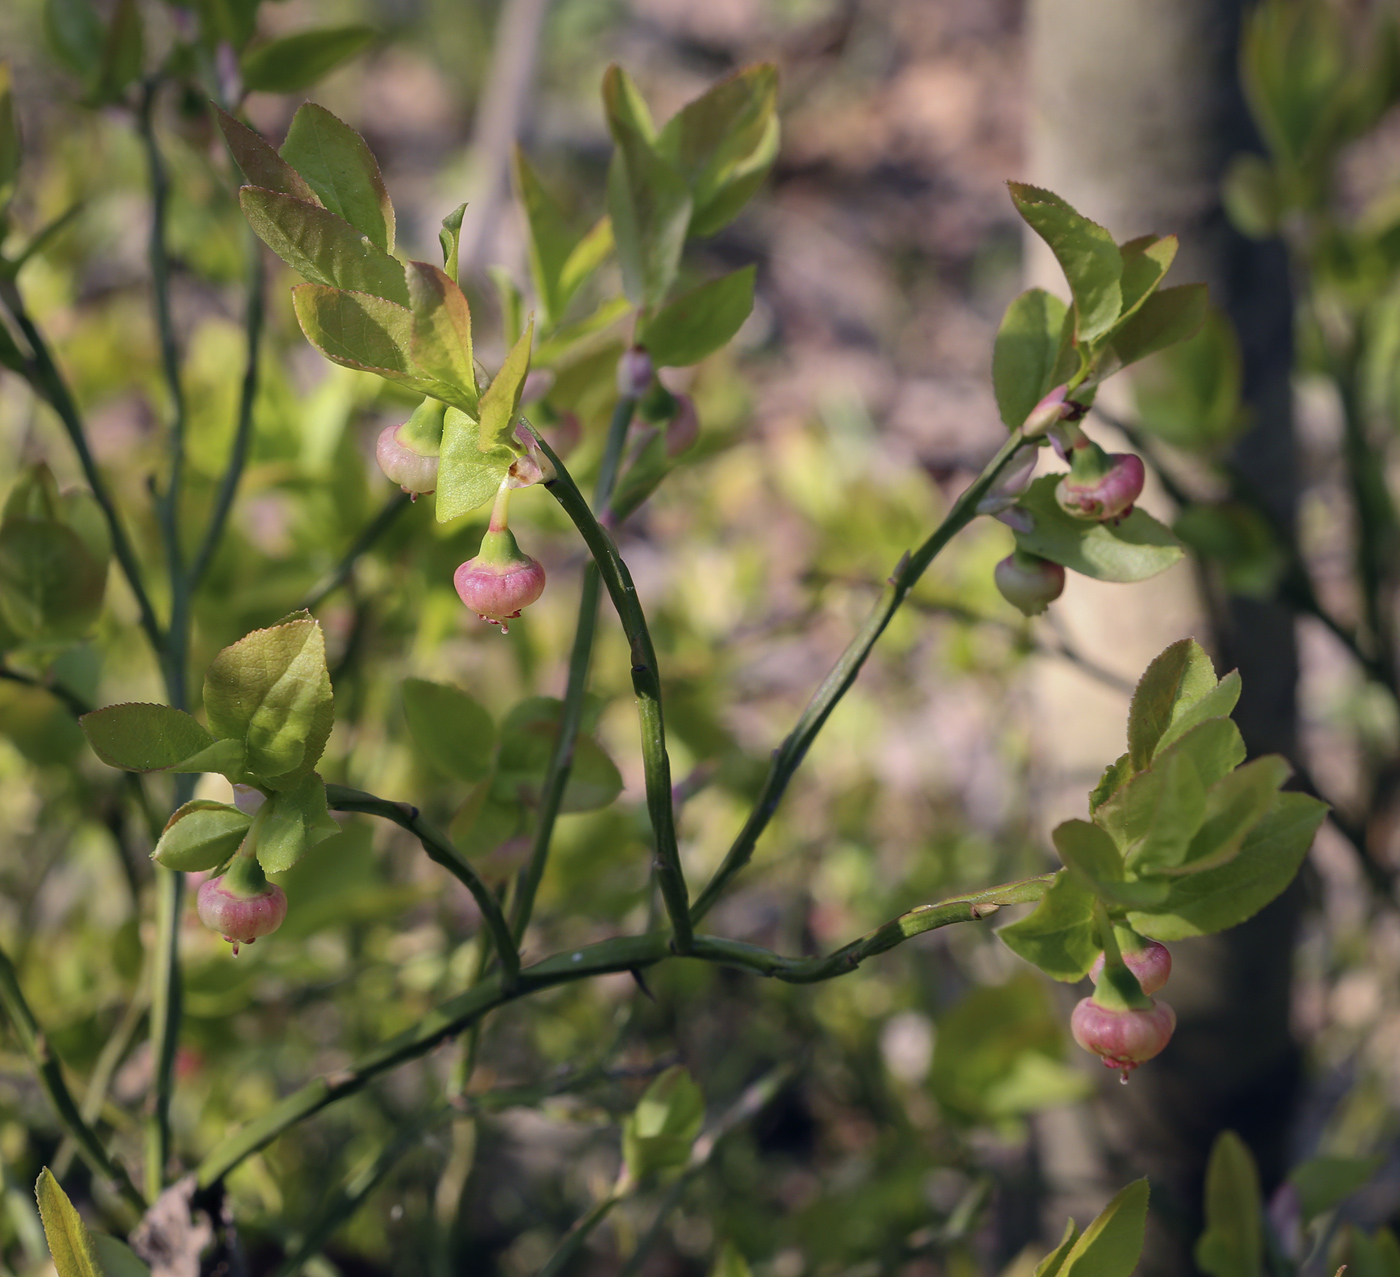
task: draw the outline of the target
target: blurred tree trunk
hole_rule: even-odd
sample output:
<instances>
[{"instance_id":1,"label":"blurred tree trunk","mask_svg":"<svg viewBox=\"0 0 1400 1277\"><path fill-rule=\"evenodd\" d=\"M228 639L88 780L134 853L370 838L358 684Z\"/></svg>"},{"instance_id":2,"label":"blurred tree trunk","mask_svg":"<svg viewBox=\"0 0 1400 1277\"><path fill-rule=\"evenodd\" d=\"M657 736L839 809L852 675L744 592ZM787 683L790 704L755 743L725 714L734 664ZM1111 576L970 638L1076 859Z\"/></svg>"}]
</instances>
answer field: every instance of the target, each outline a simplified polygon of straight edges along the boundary
<instances>
[{"instance_id":1,"label":"blurred tree trunk","mask_svg":"<svg viewBox=\"0 0 1400 1277\"><path fill-rule=\"evenodd\" d=\"M1151 231L1180 234L1182 250L1170 282L1203 279L1239 330L1245 359L1245 392L1255 423L1233 458L1244 478L1268 500L1281 525L1293 525L1297 492L1290 396L1292 320L1286 261L1281 245L1248 242L1228 227L1218 200L1219 176L1232 153L1258 147L1237 81L1237 50L1244 0L1031 0L1027 15L1031 81L1029 157L1032 180L1054 190L1121 239ZM1165 996L1179 1014L1179 1028L1167 1053L1134 1075L1130 1086L1105 1088L1105 1116L1123 1171L1153 1176L1157 1241L1149 1247L1142 1272L1191 1273L1205 1161L1217 1132L1233 1127L1258 1156L1266 1193L1285 1170L1289 1129L1300 1077L1298 1052L1289 1032L1291 961L1301 902L1296 888L1235 932L1174 946L1176 969ZM1220 669L1239 668L1245 688L1236 717L1251 753L1295 753L1297 656L1291 615L1278 605L1231 599L1213 608L1201 640L1214 651ZM1155 607L1150 585L1137 594L1116 586L1115 608ZM1157 649L1181 634L1159 625ZM1050 274L1037 262L1037 283Z\"/></svg>"}]
</instances>

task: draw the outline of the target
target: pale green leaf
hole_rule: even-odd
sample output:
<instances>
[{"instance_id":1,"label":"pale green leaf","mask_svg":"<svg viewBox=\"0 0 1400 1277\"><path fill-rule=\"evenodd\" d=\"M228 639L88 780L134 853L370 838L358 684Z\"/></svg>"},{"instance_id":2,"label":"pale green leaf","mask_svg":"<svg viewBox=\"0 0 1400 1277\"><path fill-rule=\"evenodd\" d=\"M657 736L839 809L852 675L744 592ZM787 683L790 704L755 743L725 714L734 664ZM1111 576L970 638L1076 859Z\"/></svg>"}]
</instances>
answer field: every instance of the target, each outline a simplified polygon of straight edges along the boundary
<instances>
[{"instance_id":1,"label":"pale green leaf","mask_svg":"<svg viewBox=\"0 0 1400 1277\"><path fill-rule=\"evenodd\" d=\"M467 300L458 285L443 271L426 263L410 262L406 271L412 318L410 349L413 365L431 378L458 389L459 398L454 404L469 412L476 411L477 401L470 312Z\"/></svg>"},{"instance_id":2,"label":"pale green leaf","mask_svg":"<svg viewBox=\"0 0 1400 1277\"><path fill-rule=\"evenodd\" d=\"M1070 873L1062 870L1032 913L1019 921L999 929L996 934L1018 955L1054 979L1067 982L1077 981L1085 976L1101 948L1093 920L1094 894Z\"/></svg>"},{"instance_id":3,"label":"pale green leaf","mask_svg":"<svg viewBox=\"0 0 1400 1277\"><path fill-rule=\"evenodd\" d=\"M1129 1277L1139 1262L1144 1241L1149 1188L1147 1179L1143 1178L1135 1181L1120 1191L1086 1229L1071 1249L1060 1270L1060 1277Z\"/></svg>"},{"instance_id":4,"label":"pale green leaf","mask_svg":"<svg viewBox=\"0 0 1400 1277\"><path fill-rule=\"evenodd\" d=\"M479 429L476 419L455 408L449 408L444 417L436 494L436 520L445 522L469 513L493 499L517 455L512 448L503 445L483 452L478 445Z\"/></svg>"},{"instance_id":5,"label":"pale green leaf","mask_svg":"<svg viewBox=\"0 0 1400 1277\"><path fill-rule=\"evenodd\" d=\"M513 432L522 392L529 372L533 339L534 321L531 317L524 331L509 352L499 370L480 400L480 422L476 444L480 452L489 454L503 447L514 449Z\"/></svg>"},{"instance_id":6,"label":"pale green leaf","mask_svg":"<svg viewBox=\"0 0 1400 1277\"><path fill-rule=\"evenodd\" d=\"M98 1261L90 1232L49 1169L45 1166L36 1183L36 1195L40 1216L58 1277L107 1277Z\"/></svg>"},{"instance_id":7,"label":"pale green leaf","mask_svg":"<svg viewBox=\"0 0 1400 1277\"><path fill-rule=\"evenodd\" d=\"M1035 1267L1033 1277L1057 1277L1079 1236L1079 1231L1075 1221L1071 1218L1067 1222L1059 1244L1056 1249L1046 1256Z\"/></svg>"},{"instance_id":8,"label":"pale green leaf","mask_svg":"<svg viewBox=\"0 0 1400 1277\"><path fill-rule=\"evenodd\" d=\"M109 706L81 716L80 725L96 755L110 766L141 772L167 770L214 744L214 738L193 716L167 705L132 703Z\"/></svg>"},{"instance_id":9,"label":"pale green leaf","mask_svg":"<svg viewBox=\"0 0 1400 1277\"><path fill-rule=\"evenodd\" d=\"M1182 559L1183 550L1170 531L1139 507L1115 524L1079 520L1062 511L1053 494L1061 476L1048 475L1034 481L1017 505L1032 516L1033 526L1029 532L1016 532L1017 547L1095 579L1120 582L1142 581L1158 574Z\"/></svg>"},{"instance_id":10,"label":"pale green leaf","mask_svg":"<svg viewBox=\"0 0 1400 1277\"><path fill-rule=\"evenodd\" d=\"M1262 1204L1257 1170L1252 1155L1236 1133L1227 1129L1216 1139L1207 1167L1205 1193L1206 1229L1195 1246L1196 1264L1211 1277L1263 1277L1264 1243L1261 1213Z\"/></svg>"},{"instance_id":11,"label":"pale green leaf","mask_svg":"<svg viewBox=\"0 0 1400 1277\"><path fill-rule=\"evenodd\" d=\"M649 1087L623 1126L622 1145L624 1163L633 1182L640 1183L655 1175L680 1168L687 1162L704 1118L703 1096L689 1073L682 1066L674 1066L660 1075Z\"/></svg>"},{"instance_id":12,"label":"pale green leaf","mask_svg":"<svg viewBox=\"0 0 1400 1277\"><path fill-rule=\"evenodd\" d=\"M252 818L237 807L209 800L197 799L184 804L171 815L150 857L168 869L184 872L197 872L215 868L236 851L252 823Z\"/></svg>"},{"instance_id":13,"label":"pale green leaf","mask_svg":"<svg viewBox=\"0 0 1400 1277\"><path fill-rule=\"evenodd\" d=\"M260 865L268 873L285 872L293 866L309 848L339 832L339 827L329 814L324 783L318 775L313 773L302 777L293 785L273 793L259 814L255 851Z\"/></svg>"},{"instance_id":14,"label":"pale green leaf","mask_svg":"<svg viewBox=\"0 0 1400 1277\"><path fill-rule=\"evenodd\" d=\"M1186 638L1173 643L1152 661L1138 683L1130 706L1128 728L1129 754L1134 771L1147 767L1165 733L1194 706L1216 688L1218 682L1211 659L1194 639Z\"/></svg>"},{"instance_id":15,"label":"pale green leaf","mask_svg":"<svg viewBox=\"0 0 1400 1277\"><path fill-rule=\"evenodd\" d=\"M1008 306L995 339L992 362L994 388L1001 418L1010 430L1019 429L1035 406L1053 386L1053 379L1059 360L1064 339L1067 308L1062 301L1042 289L1032 289L1021 294Z\"/></svg>"},{"instance_id":16,"label":"pale green leaf","mask_svg":"<svg viewBox=\"0 0 1400 1277\"><path fill-rule=\"evenodd\" d=\"M386 254L393 252L395 237L394 213L377 162L361 136L327 110L314 103L304 103L297 111L279 154L300 172L330 212L337 214Z\"/></svg>"},{"instance_id":17,"label":"pale green leaf","mask_svg":"<svg viewBox=\"0 0 1400 1277\"><path fill-rule=\"evenodd\" d=\"M752 311L756 270L750 266L708 282L673 299L654 314L640 329L638 340L648 351L656 367L679 367L696 364L732 339Z\"/></svg>"}]
</instances>

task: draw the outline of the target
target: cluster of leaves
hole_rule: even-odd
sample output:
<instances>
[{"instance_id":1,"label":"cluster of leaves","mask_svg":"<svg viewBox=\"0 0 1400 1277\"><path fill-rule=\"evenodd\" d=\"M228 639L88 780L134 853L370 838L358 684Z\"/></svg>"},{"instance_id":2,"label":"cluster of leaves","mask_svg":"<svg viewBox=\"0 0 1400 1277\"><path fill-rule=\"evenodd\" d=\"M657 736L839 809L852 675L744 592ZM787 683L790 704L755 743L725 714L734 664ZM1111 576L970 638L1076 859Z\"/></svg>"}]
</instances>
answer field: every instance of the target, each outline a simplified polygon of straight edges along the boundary
<instances>
[{"instance_id":1,"label":"cluster of leaves","mask_svg":"<svg viewBox=\"0 0 1400 1277\"><path fill-rule=\"evenodd\" d=\"M997 933L1016 952L1056 979L1073 982L1085 976L1102 947L1095 909L1127 922L1137 933L1160 941L1220 932L1245 920L1279 894L1294 877L1326 812L1326 804L1306 795L1280 792L1291 771L1284 759L1272 755L1244 763L1245 748L1230 715L1241 691L1237 673L1217 680L1208 655L1189 638L1172 645L1148 667L1133 697L1128 726L1128 751L1109 767L1090 797L1091 820L1068 820L1057 827L1052 837L1065 866L1033 914Z\"/></svg>"},{"instance_id":2,"label":"cluster of leaves","mask_svg":"<svg viewBox=\"0 0 1400 1277\"><path fill-rule=\"evenodd\" d=\"M184 804L171 816L152 854L157 863L185 872L220 869L236 852L256 820L255 852L264 871L281 872L291 868L309 847L339 831L327 810L325 786L315 769L325 749L334 721L334 703L320 624L304 611L249 635L220 652L206 670L203 700L209 727L185 711L159 704L115 704L82 716L81 726L96 755L109 765L133 772L216 773L268 795L255 817L231 805L200 799Z\"/></svg>"}]
</instances>

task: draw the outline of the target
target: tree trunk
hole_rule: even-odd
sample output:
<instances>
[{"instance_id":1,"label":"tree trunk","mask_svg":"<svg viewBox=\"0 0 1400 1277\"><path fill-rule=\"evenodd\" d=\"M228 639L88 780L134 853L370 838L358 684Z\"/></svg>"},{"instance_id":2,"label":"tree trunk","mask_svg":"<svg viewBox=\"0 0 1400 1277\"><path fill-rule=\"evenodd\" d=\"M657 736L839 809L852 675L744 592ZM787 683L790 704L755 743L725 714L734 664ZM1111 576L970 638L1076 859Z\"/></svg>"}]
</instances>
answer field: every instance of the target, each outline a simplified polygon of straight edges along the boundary
<instances>
[{"instance_id":1,"label":"tree trunk","mask_svg":"<svg viewBox=\"0 0 1400 1277\"><path fill-rule=\"evenodd\" d=\"M1218 200L1219 178L1231 154L1258 147L1236 78L1242 0L1032 0L1028 15L1031 180L1055 191L1122 240L1146 232L1177 233L1183 246L1171 282L1202 279L1238 328L1245 357L1245 394L1255 422L1233 458L1243 478L1263 495L1280 524L1292 526L1297 493L1290 397L1292 321L1286 258L1280 245L1246 241L1228 226ZM1155 1236L1146 1253L1142 1273L1194 1272L1190 1251L1199 1232L1204 1165L1218 1132L1235 1128L1256 1152L1266 1193L1285 1173L1287 1139L1300 1077L1298 1052L1289 1030L1291 956L1301 906L1296 888L1249 923L1231 932L1174 946L1175 970L1165 996L1179 1014L1179 1029L1166 1053L1133 1075L1129 1087L1105 1086L1103 1113L1116 1156L1114 1182L1145 1172L1153 1177ZM1295 753L1297 656L1291 614L1275 604L1232 599L1205 620L1182 627L1181 579L1163 620L1159 585L1080 590L1065 619L1091 653L1126 673L1120 630L1151 631L1153 652L1189 631L1214 651L1220 671L1238 667L1245 689L1235 716L1251 753ZM1060 682L1047 693L1056 747L1080 688ZM1055 268L1033 247L1032 274L1042 284L1054 279Z\"/></svg>"}]
</instances>

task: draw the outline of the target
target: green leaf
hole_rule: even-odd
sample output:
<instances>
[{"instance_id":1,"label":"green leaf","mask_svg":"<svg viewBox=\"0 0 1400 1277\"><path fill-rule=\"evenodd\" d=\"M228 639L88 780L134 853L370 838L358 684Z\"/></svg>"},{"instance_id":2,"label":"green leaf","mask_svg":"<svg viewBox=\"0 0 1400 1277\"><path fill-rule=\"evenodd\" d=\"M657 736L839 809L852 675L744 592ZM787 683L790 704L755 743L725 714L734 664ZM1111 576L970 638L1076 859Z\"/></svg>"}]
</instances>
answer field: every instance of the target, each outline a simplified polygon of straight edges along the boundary
<instances>
[{"instance_id":1,"label":"green leaf","mask_svg":"<svg viewBox=\"0 0 1400 1277\"><path fill-rule=\"evenodd\" d=\"M463 388L431 377L415 363L411 354L414 325L411 310L364 292L349 292L310 283L295 286L292 291L294 309L305 337L324 357L339 365L373 373L386 380L460 408L468 405L475 411L476 399Z\"/></svg>"},{"instance_id":2,"label":"green leaf","mask_svg":"<svg viewBox=\"0 0 1400 1277\"><path fill-rule=\"evenodd\" d=\"M770 62L747 66L717 83L674 115L656 138L656 150L665 157L691 188L694 209L690 234L698 236L712 235L730 221L761 181L777 154L778 132L776 116L777 68Z\"/></svg>"},{"instance_id":3,"label":"green leaf","mask_svg":"<svg viewBox=\"0 0 1400 1277\"><path fill-rule=\"evenodd\" d=\"M1144 1240L1149 1190L1147 1178L1134 1181L1120 1191L1086 1229L1071 1249L1060 1270L1060 1277L1130 1277L1140 1258Z\"/></svg>"},{"instance_id":4,"label":"green leaf","mask_svg":"<svg viewBox=\"0 0 1400 1277\"><path fill-rule=\"evenodd\" d=\"M622 1146L624 1163L633 1183L641 1183L656 1175L683 1167L689 1158L704 1117L703 1096L688 1072L682 1066L673 1066L660 1075L649 1087L623 1125Z\"/></svg>"},{"instance_id":5,"label":"green leaf","mask_svg":"<svg viewBox=\"0 0 1400 1277\"><path fill-rule=\"evenodd\" d=\"M409 299L402 263L372 243L331 210L276 192L257 187L243 187L239 193L240 205L253 230L283 260L310 282L338 289L367 293L407 308Z\"/></svg>"},{"instance_id":6,"label":"green leaf","mask_svg":"<svg viewBox=\"0 0 1400 1277\"><path fill-rule=\"evenodd\" d=\"M450 829L451 838L461 853L470 858L486 858L504 843L522 834L526 828L526 810L518 800L499 794L488 778L476 785L455 814Z\"/></svg>"},{"instance_id":7,"label":"green leaf","mask_svg":"<svg viewBox=\"0 0 1400 1277\"><path fill-rule=\"evenodd\" d=\"M1046 894L1029 916L997 930L997 935L1018 955L1054 979L1067 982L1077 981L1087 974L1101 948L1093 919L1094 894L1068 871L1060 871Z\"/></svg>"},{"instance_id":8,"label":"green leaf","mask_svg":"<svg viewBox=\"0 0 1400 1277\"><path fill-rule=\"evenodd\" d=\"M1205 820L1192 839L1183 863L1173 869L1162 866L1161 872L1198 873L1225 863L1237 855L1248 834L1269 812L1281 787L1291 775L1293 769L1280 755L1270 755L1245 764L1216 783L1206 795Z\"/></svg>"},{"instance_id":9,"label":"green leaf","mask_svg":"<svg viewBox=\"0 0 1400 1277\"><path fill-rule=\"evenodd\" d=\"M1249 833L1236 857L1221 866L1172 880L1169 896L1161 903L1128 913L1128 921L1139 934L1165 942L1229 929L1252 916L1282 892L1294 878L1327 812L1326 804L1304 794L1286 793L1278 795L1269 814Z\"/></svg>"},{"instance_id":10,"label":"green leaf","mask_svg":"<svg viewBox=\"0 0 1400 1277\"><path fill-rule=\"evenodd\" d=\"M1067 309L1064 303L1045 290L1036 288L1023 293L1009 305L997 333L993 349L992 370L995 393L1002 420L1009 429L1016 430L1023 424L1032 409L1053 386L1053 378L1061 354Z\"/></svg>"},{"instance_id":11,"label":"green leaf","mask_svg":"<svg viewBox=\"0 0 1400 1277\"><path fill-rule=\"evenodd\" d=\"M1186 284L1153 293L1114 333L1111 342L1113 353L1121 366L1127 366L1157 352L1186 341L1195 336L1205 324L1209 303L1207 286L1203 284Z\"/></svg>"},{"instance_id":12,"label":"green leaf","mask_svg":"<svg viewBox=\"0 0 1400 1277\"><path fill-rule=\"evenodd\" d=\"M93 96L96 102L118 102L124 89L139 77L143 71L144 37L140 12L134 0L117 0L106 28Z\"/></svg>"},{"instance_id":13,"label":"green leaf","mask_svg":"<svg viewBox=\"0 0 1400 1277\"><path fill-rule=\"evenodd\" d=\"M640 330L638 340L648 350L656 367L678 367L696 364L732 339L752 311L756 270L750 266L708 282L674 299L655 313Z\"/></svg>"},{"instance_id":14,"label":"green leaf","mask_svg":"<svg viewBox=\"0 0 1400 1277\"><path fill-rule=\"evenodd\" d=\"M18 639L33 643L70 642L88 635L101 613L107 574L107 561L95 561L80 536L65 524L52 520L11 518L0 527L0 620Z\"/></svg>"},{"instance_id":15,"label":"green leaf","mask_svg":"<svg viewBox=\"0 0 1400 1277\"><path fill-rule=\"evenodd\" d=\"M58 1277L107 1277L98 1261L90 1232L49 1169L45 1166L36 1183L36 1195L40 1216Z\"/></svg>"},{"instance_id":16,"label":"green leaf","mask_svg":"<svg viewBox=\"0 0 1400 1277\"><path fill-rule=\"evenodd\" d=\"M1236 706L1242 689L1241 679L1237 671L1232 671L1221 679L1215 688L1189 705L1179 704L1174 708L1170 723L1157 742L1154 751L1154 757L1159 756L1187 735L1210 720L1227 718ZM1192 755L1207 785L1212 783L1244 759L1244 749L1241 741L1238 756L1218 770L1205 764L1205 757L1198 753ZM1199 750L1207 737L1199 736L1192 750ZM1233 736L1238 739L1237 730Z\"/></svg>"},{"instance_id":17,"label":"green leaf","mask_svg":"<svg viewBox=\"0 0 1400 1277\"><path fill-rule=\"evenodd\" d=\"M306 89L375 42L379 35L373 28L362 25L347 25L299 32L273 40L259 47L244 51L240 61L244 87L251 91L290 93Z\"/></svg>"},{"instance_id":18,"label":"green leaf","mask_svg":"<svg viewBox=\"0 0 1400 1277\"><path fill-rule=\"evenodd\" d=\"M207 749L215 739L192 715L162 704L129 703L109 706L83 715L78 722L97 757L110 766L137 772L167 770Z\"/></svg>"},{"instance_id":19,"label":"green leaf","mask_svg":"<svg viewBox=\"0 0 1400 1277\"><path fill-rule=\"evenodd\" d=\"M457 280L459 272L459 253L461 225L467 205L463 202L443 219L439 237L444 259L444 271L453 281Z\"/></svg>"},{"instance_id":20,"label":"green leaf","mask_svg":"<svg viewBox=\"0 0 1400 1277\"><path fill-rule=\"evenodd\" d=\"M1206 788L1189 755L1175 750L1148 769L1138 773L1094 813L1094 822L1111 834L1128 867L1139 873L1158 871L1178 866L1184 861L1206 814Z\"/></svg>"},{"instance_id":21,"label":"green leaf","mask_svg":"<svg viewBox=\"0 0 1400 1277\"><path fill-rule=\"evenodd\" d=\"M516 458L515 450L505 445L483 452L478 445L479 426L474 418L455 408L449 408L444 417L444 430L440 447L438 481L436 492L436 520L443 523L473 511L492 499Z\"/></svg>"},{"instance_id":22,"label":"green leaf","mask_svg":"<svg viewBox=\"0 0 1400 1277\"><path fill-rule=\"evenodd\" d=\"M1316 1157L1299 1164L1289 1173L1288 1181L1298 1193L1299 1205L1304 1225L1339 1205L1349 1196L1367 1183L1383 1163L1384 1158L1378 1155L1366 1158Z\"/></svg>"},{"instance_id":23,"label":"green leaf","mask_svg":"<svg viewBox=\"0 0 1400 1277\"><path fill-rule=\"evenodd\" d=\"M405 717L412 738L422 756L438 770L451 777L470 782L479 781L489 773L495 739L495 728L490 714L471 696L454 686L420 679L406 679L400 684Z\"/></svg>"},{"instance_id":24,"label":"green leaf","mask_svg":"<svg viewBox=\"0 0 1400 1277\"><path fill-rule=\"evenodd\" d=\"M1243 363L1237 336L1227 317L1211 308L1195 336L1166 349L1136 371L1133 382L1139 427L1148 433L1185 450L1213 454L1222 450L1236 438L1247 421L1242 404Z\"/></svg>"},{"instance_id":25,"label":"green leaf","mask_svg":"<svg viewBox=\"0 0 1400 1277\"><path fill-rule=\"evenodd\" d=\"M1264 156L1252 153L1237 153L1228 164L1221 185L1222 202L1231 223L1245 236L1256 239L1268 239L1277 235L1281 216L1285 207L1285 197L1276 169Z\"/></svg>"},{"instance_id":26,"label":"green leaf","mask_svg":"<svg viewBox=\"0 0 1400 1277\"><path fill-rule=\"evenodd\" d=\"M1379 1230L1369 1238L1353 1225L1346 1225L1344 1229L1348 1251L1347 1274L1351 1277L1400 1277L1400 1246L1393 1232L1388 1228Z\"/></svg>"},{"instance_id":27,"label":"green leaf","mask_svg":"<svg viewBox=\"0 0 1400 1277\"><path fill-rule=\"evenodd\" d=\"M609 218L604 216L575 244L563 266L559 281L560 305L565 307L582 283L595 271L615 248L612 226Z\"/></svg>"},{"instance_id":28,"label":"green leaf","mask_svg":"<svg viewBox=\"0 0 1400 1277\"><path fill-rule=\"evenodd\" d=\"M1261 1214L1262 1204L1257 1170L1252 1155L1236 1133L1227 1129L1216 1139L1207 1167L1205 1191L1206 1229L1195 1246L1196 1264L1211 1277L1263 1277L1263 1232Z\"/></svg>"},{"instance_id":29,"label":"green leaf","mask_svg":"<svg viewBox=\"0 0 1400 1277\"><path fill-rule=\"evenodd\" d=\"M1125 879L1123 859L1111 836L1099 826L1082 820L1071 820L1062 823L1053 831L1052 840L1066 866L1084 887L1102 899L1128 906L1155 906L1167 897L1169 885L1158 880L1130 881Z\"/></svg>"},{"instance_id":30,"label":"green leaf","mask_svg":"<svg viewBox=\"0 0 1400 1277\"><path fill-rule=\"evenodd\" d=\"M1013 200L1023 219L1050 247L1065 273L1074 300L1076 340L1090 345L1110 331L1119 318L1122 302L1121 280L1124 265L1119 248L1107 231L1079 214L1055 194L1014 181L1009 186Z\"/></svg>"},{"instance_id":31,"label":"green leaf","mask_svg":"<svg viewBox=\"0 0 1400 1277\"><path fill-rule=\"evenodd\" d=\"M513 430L522 392L529 371L535 321L531 318L517 341L513 345L501 367L480 400L480 423L476 444L480 452L488 454L503 447L516 451L513 439Z\"/></svg>"},{"instance_id":32,"label":"green leaf","mask_svg":"<svg viewBox=\"0 0 1400 1277\"><path fill-rule=\"evenodd\" d=\"M1053 493L1062 476L1050 474L1034 481L1017 505L1033 517L1032 531L1016 533L1017 547L1096 579L1126 583L1145 580L1169 568L1183 557L1183 549L1168 530L1139 507L1116 524L1092 522L1071 517L1060 508Z\"/></svg>"},{"instance_id":33,"label":"green leaf","mask_svg":"<svg viewBox=\"0 0 1400 1277\"><path fill-rule=\"evenodd\" d=\"M395 216L376 160L362 137L324 108L309 102L298 108L279 154L301 173L329 212L338 215L387 255L393 252L395 237Z\"/></svg>"},{"instance_id":34,"label":"green leaf","mask_svg":"<svg viewBox=\"0 0 1400 1277\"><path fill-rule=\"evenodd\" d=\"M1123 268L1121 284L1122 307L1119 319L1120 332L1123 321L1137 311L1154 293L1176 256L1179 246L1176 235L1159 238L1149 234L1120 245Z\"/></svg>"},{"instance_id":35,"label":"green leaf","mask_svg":"<svg viewBox=\"0 0 1400 1277\"><path fill-rule=\"evenodd\" d=\"M1166 732L1182 716L1217 687L1217 680L1211 659L1194 639L1186 638L1173 643L1152 661L1137 685L1129 711L1128 738L1130 760L1134 771L1147 767Z\"/></svg>"},{"instance_id":36,"label":"green leaf","mask_svg":"<svg viewBox=\"0 0 1400 1277\"><path fill-rule=\"evenodd\" d=\"M516 706L502 723L496 777L499 786L530 807L539 803L548 762L558 734L562 703L554 698L533 697ZM566 813L598 810L611 804L623 790L623 780L616 766L595 738L581 731L575 742L573 761L559 810Z\"/></svg>"},{"instance_id":37,"label":"green leaf","mask_svg":"<svg viewBox=\"0 0 1400 1277\"><path fill-rule=\"evenodd\" d=\"M752 1277L752 1272L748 1263L732 1242L726 1241L722 1247L710 1272L710 1277Z\"/></svg>"},{"instance_id":38,"label":"green leaf","mask_svg":"<svg viewBox=\"0 0 1400 1277\"><path fill-rule=\"evenodd\" d=\"M258 133L216 106L214 110L217 121L235 160L249 184L294 198L308 204L319 205L320 201L300 173L277 154L276 150Z\"/></svg>"},{"instance_id":39,"label":"green leaf","mask_svg":"<svg viewBox=\"0 0 1400 1277\"><path fill-rule=\"evenodd\" d=\"M624 290L634 305L650 308L661 304L675 279L692 211L692 198L686 181L653 147L640 98L627 75L614 65L604 76L603 96L609 127L616 146L607 181L609 211L623 276Z\"/></svg>"},{"instance_id":40,"label":"green leaf","mask_svg":"<svg viewBox=\"0 0 1400 1277\"><path fill-rule=\"evenodd\" d=\"M564 269L575 246L575 238L562 209L546 189L523 151L517 146L514 153L514 177L518 195L526 215L529 263L532 281L543 312L542 326L551 327L561 319L567 304L562 283Z\"/></svg>"},{"instance_id":41,"label":"green leaf","mask_svg":"<svg viewBox=\"0 0 1400 1277\"><path fill-rule=\"evenodd\" d=\"M215 868L236 851L252 822L252 818L234 806L209 800L197 799L184 804L171 815L150 857L168 869L185 872L197 872Z\"/></svg>"},{"instance_id":42,"label":"green leaf","mask_svg":"<svg viewBox=\"0 0 1400 1277\"><path fill-rule=\"evenodd\" d=\"M104 34L102 22L91 0L45 0L43 16L44 33L51 50L59 62L86 82L95 78L103 52Z\"/></svg>"},{"instance_id":43,"label":"green leaf","mask_svg":"<svg viewBox=\"0 0 1400 1277\"><path fill-rule=\"evenodd\" d=\"M1035 1267L1033 1277L1057 1277L1080 1234L1075 1221L1071 1218L1067 1222L1059 1245Z\"/></svg>"},{"instance_id":44,"label":"green leaf","mask_svg":"<svg viewBox=\"0 0 1400 1277\"><path fill-rule=\"evenodd\" d=\"M324 749L334 722L334 702L326 663L324 641L318 621L296 620L255 631L218 653L206 671L204 702L211 728L220 736L247 742L247 770L275 788L289 788L312 772Z\"/></svg>"},{"instance_id":45,"label":"green leaf","mask_svg":"<svg viewBox=\"0 0 1400 1277\"><path fill-rule=\"evenodd\" d=\"M1095 789L1089 794L1089 810L1092 815L1118 791L1133 774L1128 754L1124 753L1113 763L1107 766Z\"/></svg>"},{"instance_id":46,"label":"green leaf","mask_svg":"<svg viewBox=\"0 0 1400 1277\"><path fill-rule=\"evenodd\" d=\"M1076 1101L1088 1094L1088 1079L1064 1063L1063 1016L1051 1006L1041 979L1027 970L1001 985L975 988L939 1018L929 1082L940 1105L960 1119L975 1121L998 1120Z\"/></svg>"},{"instance_id":47,"label":"green leaf","mask_svg":"<svg viewBox=\"0 0 1400 1277\"><path fill-rule=\"evenodd\" d=\"M1257 507L1239 501L1193 503L1181 511L1173 525L1173 533L1200 557L1214 563L1228 593L1263 600L1272 598L1290 565L1289 553L1279 542L1270 522Z\"/></svg>"},{"instance_id":48,"label":"green leaf","mask_svg":"<svg viewBox=\"0 0 1400 1277\"><path fill-rule=\"evenodd\" d=\"M410 349L413 364L435 380L455 388L459 396L450 403L470 413L477 412L478 402L474 369L470 312L467 300L456 282L440 269L422 262L409 262L406 272L412 318Z\"/></svg>"},{"instance_id":49,"label":"green leaf","mask_svg":"<svg viewBox=\"0 0 1400 1277\"><path fill-rule=\"evenodd\" d=\"M339 832L339 827L329 814L324 783L318 775L312 773L302 777L292 786L273 793L259 813L255 850L259 865L268 873L284 872L291 868L309 848Z\"/></svg>"}]
</instances>

